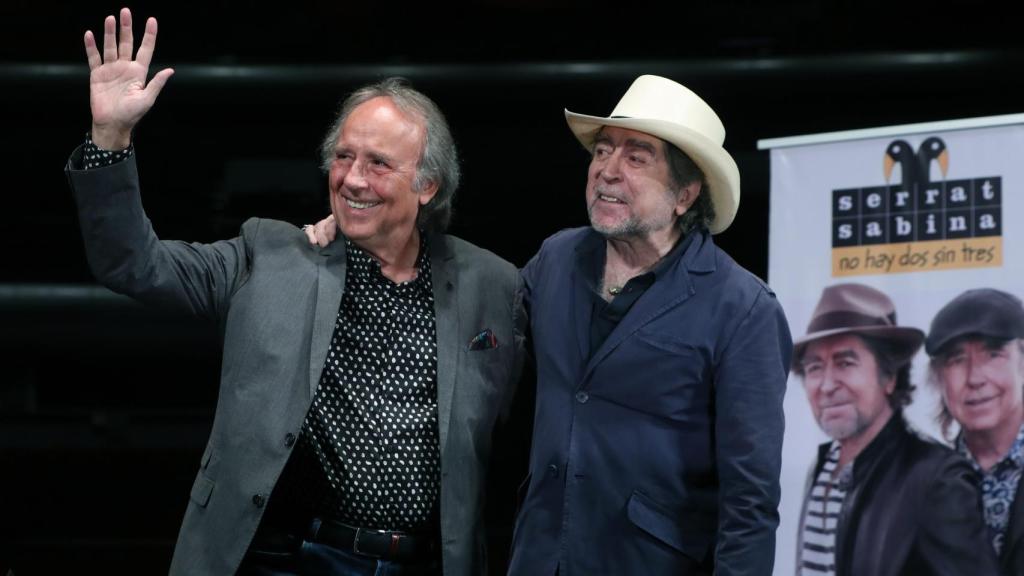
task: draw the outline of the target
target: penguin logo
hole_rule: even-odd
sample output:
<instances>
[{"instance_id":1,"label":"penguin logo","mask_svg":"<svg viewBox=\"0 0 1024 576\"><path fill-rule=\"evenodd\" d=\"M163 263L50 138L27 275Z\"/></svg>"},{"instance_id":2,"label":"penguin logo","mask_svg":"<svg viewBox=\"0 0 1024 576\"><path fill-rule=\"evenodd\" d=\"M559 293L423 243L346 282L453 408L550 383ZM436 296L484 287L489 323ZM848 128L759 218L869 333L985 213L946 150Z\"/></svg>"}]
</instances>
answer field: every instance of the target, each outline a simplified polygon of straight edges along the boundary
<instances>
[{"instance_id":1,"label":"penguin logo","mask_svg":"<svg viewBox=\"0 0 1024 576\"><path fill-rule=\"evenodd\" d=\"M895 168L899 166L900 180L896 184L908 190L917 185L918 189L922 189L935 182L932 178L932 167L937 167L943 181L948 171L949 161L949 156L946 145L942 139L933 136L924 140L915 153L911 145L904 140L898 139L891 142L886 148L883 158L883 173L887 184L893 184L892 179Z\"/></svg>"}]
</instances>

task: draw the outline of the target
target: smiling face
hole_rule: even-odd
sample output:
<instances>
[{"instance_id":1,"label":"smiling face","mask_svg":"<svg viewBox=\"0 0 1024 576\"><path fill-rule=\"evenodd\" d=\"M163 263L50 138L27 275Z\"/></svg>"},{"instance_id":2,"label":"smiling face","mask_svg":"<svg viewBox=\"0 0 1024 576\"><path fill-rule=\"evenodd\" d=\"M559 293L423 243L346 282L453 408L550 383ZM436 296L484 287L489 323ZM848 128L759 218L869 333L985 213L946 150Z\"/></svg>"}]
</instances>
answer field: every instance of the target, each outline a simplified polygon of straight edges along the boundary
<instances>
[{"instance_id":1,"label":"smiling face","mask_svg":"<svg viewBox=\"0 0 1024 576\"><path fill-rule=\"evenodd\" d=\"M586 198L591 225L596 230L607 237L645 237L665 232L675 226L676 221L692 204L699 192L700 183L687 185L680 190L671 180L664 142L656 137L637 131L614 127L604 127L596 137L588 177Z\"/></svg>"},{"instance_id":2,"label":"smiling face","mask_svg":"<svg viewBox=\"0 0 1024 576\"><path fill-rule=\"evenodd\" d=\"M374 254L398 251L417 241L416 222L419 207L429 202L436 192L437 184L429 183L421 190L415 190L414 183L424 143L425 133L421 122L397 108L389 98L379 97L367 101L355 108L347 118L339 134L329 172L329 194L332 212L343 234L361 247Z\"/></svg>"},{"instance_id":3,"label":"smiling face","mask_svg":"<svg viewBox=\"0 0 1024 576\"><path fill-rule=\"evenodd\" d=\"M859 336L848 334L842 334L813 341L808 344L801 360L804 387L813 413L822 430L830 437L839 441L853 440L865 434L877 432L892 414L889 397L895 386L895 377L881 377L879 367L874 355Z\"/></svg>"},{"instance_id":4,"label":"smiling face","mask_svg":"<svg viewBox=\"0 0 1024 576\"><path fill-rule=\"evenodd\" d=\"M967 434L992 431L1004 426L1019 427L1024 411L1024 403L1022 399L1024 383L1024 355L1021 351L1020 340L1012 340L1005 342L987 342L982 339L967 339L952 345L949 350L939 356L933 366L941 386L943 399L946 408Z\"/></svg>"}]
</instances>

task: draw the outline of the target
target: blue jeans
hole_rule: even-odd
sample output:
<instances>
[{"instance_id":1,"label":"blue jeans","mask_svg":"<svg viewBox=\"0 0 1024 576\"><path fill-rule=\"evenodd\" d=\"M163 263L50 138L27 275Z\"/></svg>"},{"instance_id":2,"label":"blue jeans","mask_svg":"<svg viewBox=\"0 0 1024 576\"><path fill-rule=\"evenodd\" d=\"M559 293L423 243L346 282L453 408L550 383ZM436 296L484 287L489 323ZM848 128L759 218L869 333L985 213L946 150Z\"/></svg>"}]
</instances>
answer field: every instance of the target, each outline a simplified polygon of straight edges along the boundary
<instances>
[{"instance_id":1,"label":"blue jeans","mask_svg":"<svg viewBox=\"0 0 1024 576\"><path fill-rule=\"evenodd\" d=\"M238 572L238 576L440 576L441 572L440 562L436 560L427 561L422 563L399 563L372 558L322 544L303 541L295 552L274 552L251 549L244 560Z\"/></svg>"}]
</instances>

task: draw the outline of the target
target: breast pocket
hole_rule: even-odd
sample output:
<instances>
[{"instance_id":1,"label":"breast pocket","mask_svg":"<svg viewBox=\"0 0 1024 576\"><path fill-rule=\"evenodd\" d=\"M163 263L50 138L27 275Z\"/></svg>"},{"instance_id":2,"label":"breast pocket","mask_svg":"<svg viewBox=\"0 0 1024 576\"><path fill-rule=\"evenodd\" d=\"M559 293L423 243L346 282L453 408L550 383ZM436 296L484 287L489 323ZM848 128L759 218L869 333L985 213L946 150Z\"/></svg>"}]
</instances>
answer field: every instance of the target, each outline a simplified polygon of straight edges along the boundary
<instances>
[{"instance_id":1,"label":"breast pocket","mask_svg":"<svg viewBox=\"0 0 1024 576\"><path fill-rule=\"evenodd\" d=\"M691 418L695 414L705 414L709 411L711 371L706 354L699 348L672 335L661 332L641 330L625 340L620 345L606 360L609 364L608 369L614 371L613 378L618 385L607 392L617 396L614 400L638 410L675 419Z\"/></svg>"},{"instance_id":2,"label":"breast pocket","mask_svg":"<svg viewBox=\"0 0 1024 576\"><path fill-rule=\"evenodd\" d=\"M509 351L500 347L495 349L475 350L461 350L454 399L461 412L477 428L490 434L490 428L509 397L508 390L512 384L510 380L512 363Z\"/></svg>"}]
</instances>

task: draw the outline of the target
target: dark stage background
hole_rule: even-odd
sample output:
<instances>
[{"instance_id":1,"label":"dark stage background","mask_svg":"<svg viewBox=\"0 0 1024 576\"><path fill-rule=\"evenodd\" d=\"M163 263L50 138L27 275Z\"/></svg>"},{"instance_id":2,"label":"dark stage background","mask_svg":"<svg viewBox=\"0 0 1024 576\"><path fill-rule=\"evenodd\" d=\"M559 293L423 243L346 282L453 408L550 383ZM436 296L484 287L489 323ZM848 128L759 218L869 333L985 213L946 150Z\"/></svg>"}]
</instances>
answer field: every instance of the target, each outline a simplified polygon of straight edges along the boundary
<instances>
[{"instance_id":1,"label":"dark stage background","mask_svg":"<svg viewBox=\"0 0 1024 576\"><path fill-rule=\"evenodd\" d=\"M302 225L327 214L326 181L316 168L316 148L339 102L352 88L387 75L403 75L436 100L447 114L462 152L464 176L452 232L523 265L551 232L586 223L583 196L587 158L563 123L562 108L606 116L635 75L654 72L683 82L709 101L727 125L726 145L741 167L743 194L739 217L717 241L743 265L764 278L767 269L768 155L756 150L756 139L924 121L1024 112L1024 53L1018 21L995 2L838 3L729 1L666 6L640 2L611 4L501 0L440 4L295 2L272 5L221 0L202 3L148 2L133 5L140 39L143 16L156 15L161 31L153 69L172 66L178 70L137 132L136 144L147 210L160 236L205 241L233 235L247 216L274 217ZM89 126L87 72L81 40L84 29L100 30L113 2L7 1L0 8L0 108L5 122L0 160L6 166L0 232L0 575L83 573L164 574L218 394L219 345L214 327L134 305L94 285L85 263L73 206L61 168Z\"/></svg>"}]
</instances>

